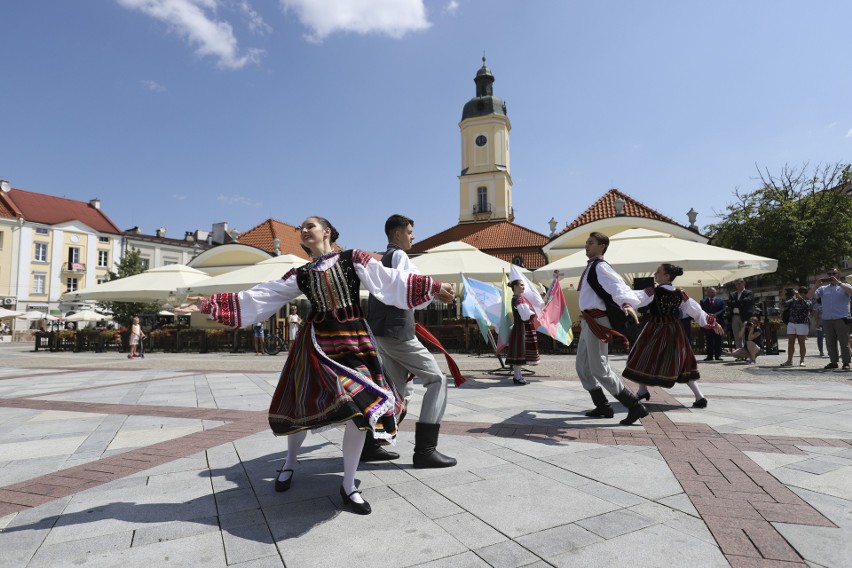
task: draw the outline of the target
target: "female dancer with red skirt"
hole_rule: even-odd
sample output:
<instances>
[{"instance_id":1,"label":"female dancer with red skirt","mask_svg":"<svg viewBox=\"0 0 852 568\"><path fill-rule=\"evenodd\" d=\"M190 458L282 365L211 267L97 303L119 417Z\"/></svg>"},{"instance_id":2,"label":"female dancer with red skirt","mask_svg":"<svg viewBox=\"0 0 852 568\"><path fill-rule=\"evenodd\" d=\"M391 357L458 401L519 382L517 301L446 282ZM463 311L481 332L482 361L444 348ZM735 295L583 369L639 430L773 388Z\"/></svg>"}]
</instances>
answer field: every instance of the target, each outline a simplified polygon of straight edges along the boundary
<instances>
[{"instance_id":1,"label":"female dancer with red skirt","mask_svg":"<svg viewBox=\"0 0 852 568\"><path fill-rule=\"evenodd\" d=\"M525 281L517 279L509 283L513 292L512 309L514 321L509 341L506 364L513 367L513 384L524 385L528 384L521 374L521 365L537 365L540 360L537 339L533 306L523 295L525 290Z\"/></svg>"},{"instance_id":2,"label":"female dancer with red skirt","mask_svg":"<svg viewBox=\"0 0 852 568\"><path fill-rule=\"evenodd\" d=\"M705 409L707 402L696 382L700 378L695 357L680 319L686 315L690 316L702 327L713 330L721 335L725 332L713 316L704 312L696 301L688 297L686 293L672 285L672 281L683 272L682 268L669 264L661 264L654 275L656 287L637 292L641 303L636 307L649 306L649 319L629 354L626 367L621 375L641 385L636 393L638 399L650 400L649 386L661 386L669 389L677 383L686 383L696 397L692 407Z\"/></svg>"}]
</instances>

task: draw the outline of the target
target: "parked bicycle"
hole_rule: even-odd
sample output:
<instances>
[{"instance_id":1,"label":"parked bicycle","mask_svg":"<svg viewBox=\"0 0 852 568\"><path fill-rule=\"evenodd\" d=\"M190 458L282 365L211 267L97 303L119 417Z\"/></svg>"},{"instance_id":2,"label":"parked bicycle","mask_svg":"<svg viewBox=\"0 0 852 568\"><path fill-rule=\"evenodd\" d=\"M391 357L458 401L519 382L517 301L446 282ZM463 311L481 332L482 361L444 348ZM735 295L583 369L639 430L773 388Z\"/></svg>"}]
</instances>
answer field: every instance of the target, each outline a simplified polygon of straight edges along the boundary
<instances>
[{"instance_id":1,"label":"parked bicycle","mask_svg":"<svg viewBox=\"0 0 852 568\"><path fill-rule=\"evenodd\" d=\"M264 342L264 351L269 355L276 355L286 348L286 341L278 334L270 333L266 335Z\"/></svg>"}]
</instances>

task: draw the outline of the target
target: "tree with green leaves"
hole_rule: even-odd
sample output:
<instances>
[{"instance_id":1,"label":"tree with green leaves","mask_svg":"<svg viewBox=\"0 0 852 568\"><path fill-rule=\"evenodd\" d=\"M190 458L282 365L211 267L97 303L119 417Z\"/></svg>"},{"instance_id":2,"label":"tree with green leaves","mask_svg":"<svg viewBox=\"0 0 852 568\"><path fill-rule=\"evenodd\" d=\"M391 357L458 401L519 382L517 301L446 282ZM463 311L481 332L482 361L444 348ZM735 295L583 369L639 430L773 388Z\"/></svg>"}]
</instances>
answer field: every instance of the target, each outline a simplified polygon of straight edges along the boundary
<instances>
[{"instance_id":1,"label":"tree with green leaves","mask_svg":"<svg viewBox=\"0 0 852 568\"><path fill-rule=\"evenodd\" d=\"M847 164L831 164L811 168L806 164L799 168L785 165L778 176L758 169L759 186L749 193L735 192L736 202L727 205L719 223L705 227L714 245L778 259L777 277L780 283L807 283L810 277L828 267L835 266L840 259L852 253L852 179L852 168Z\"/></svg>"},{"instance_id":2,"label":"tree with green leaves","mask_svg":"<svg viewBox=\"0 0 852 568\"><path fill-rule=\"evenodd\" d=\"M118 302L105 302L99 304L100 308L112 312L114 320L127 327L131 325L133 317L143 313L157 313L161 308L160 303ZM109 281L115 280L139 274L145 271L145 267L142 262L141 253L138 249L132 248L117 262L115 271L109 271Z\"/></svg>"}]
</instances>

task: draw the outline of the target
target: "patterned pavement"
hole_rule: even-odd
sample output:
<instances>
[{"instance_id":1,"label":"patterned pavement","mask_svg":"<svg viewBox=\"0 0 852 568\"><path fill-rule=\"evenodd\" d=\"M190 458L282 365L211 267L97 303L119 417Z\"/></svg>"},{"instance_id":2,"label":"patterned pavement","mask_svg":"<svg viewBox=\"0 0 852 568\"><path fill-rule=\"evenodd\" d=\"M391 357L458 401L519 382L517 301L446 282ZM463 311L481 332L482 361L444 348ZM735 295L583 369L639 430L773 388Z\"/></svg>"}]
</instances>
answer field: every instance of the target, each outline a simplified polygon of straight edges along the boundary
<instances>
[{"instance_id":1,"label":"patterned pavement","mask_svg":"<svg viewBox=\"0 0 852 568\"><path fill-rule=\"evenodd\" d=\"M284 358L219 355L192 357L150 354L144 361L125 361L116 354L35 354L19 347L1 347L0 392L0 545L11 553L9 566L144 565L179 558L166 542L197 552L193 566L335 566L322 544L336 528L346 530L377 517L403 528L413 550L397 559L400 566L521 566L606 565L603 560L630 557L634 565L677 565L673 559L700 566L849 566L852 528L852 384L843 374L817 372L823 359L800 371L780 371L767 362L753 369L731 364L702 366L709 409L691 410L688 389L652 389L649 415L639 426L620 427L615 420L588 420L580 413L590 402L573 375L573 357L547 356L528 387L516 387L484 370L494 360L458 357L471 382L452 392L442 431L442 450L459 458L459 466L445 470L413 470L410 465L411 434L402 433L399 463L363 465L358 476L375 513L369 518L354 518L331 497L340 469L339 428L309 436L297 475L305 490L276 494L269 487L285 444L269 435L264 411ZM148 509L150 488L174 478L189 490L158 492L158 506ZM351 556L369 558L376 550L370 543L349 542ZM631 554L631 539L639 539L641 555ZM89 522L104 530L75 530ZM413 431L413 419L402 423L404 433Z\"/></svg>"}]
</instances>

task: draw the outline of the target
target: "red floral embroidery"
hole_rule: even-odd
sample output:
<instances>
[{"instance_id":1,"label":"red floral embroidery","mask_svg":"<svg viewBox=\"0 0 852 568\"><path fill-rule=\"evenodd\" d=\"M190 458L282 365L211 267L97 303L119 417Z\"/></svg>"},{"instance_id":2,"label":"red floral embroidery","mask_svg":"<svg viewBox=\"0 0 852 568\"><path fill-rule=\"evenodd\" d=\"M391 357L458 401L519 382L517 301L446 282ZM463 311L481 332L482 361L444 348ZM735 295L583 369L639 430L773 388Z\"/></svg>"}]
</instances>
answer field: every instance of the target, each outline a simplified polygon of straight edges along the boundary
<instances>
[{"instance_id":1,"label":"red floral embroidery","mask_svg":"<svg viewBox=\"0 0 852 568\"><path fill-rule=\"evenodd\" d=\"M373 260L373 257L367 253L357 249L352 249L352 257L353 263L362 264L360 265L366 266L369 262Z\"/></svg>"}]
</instances>

